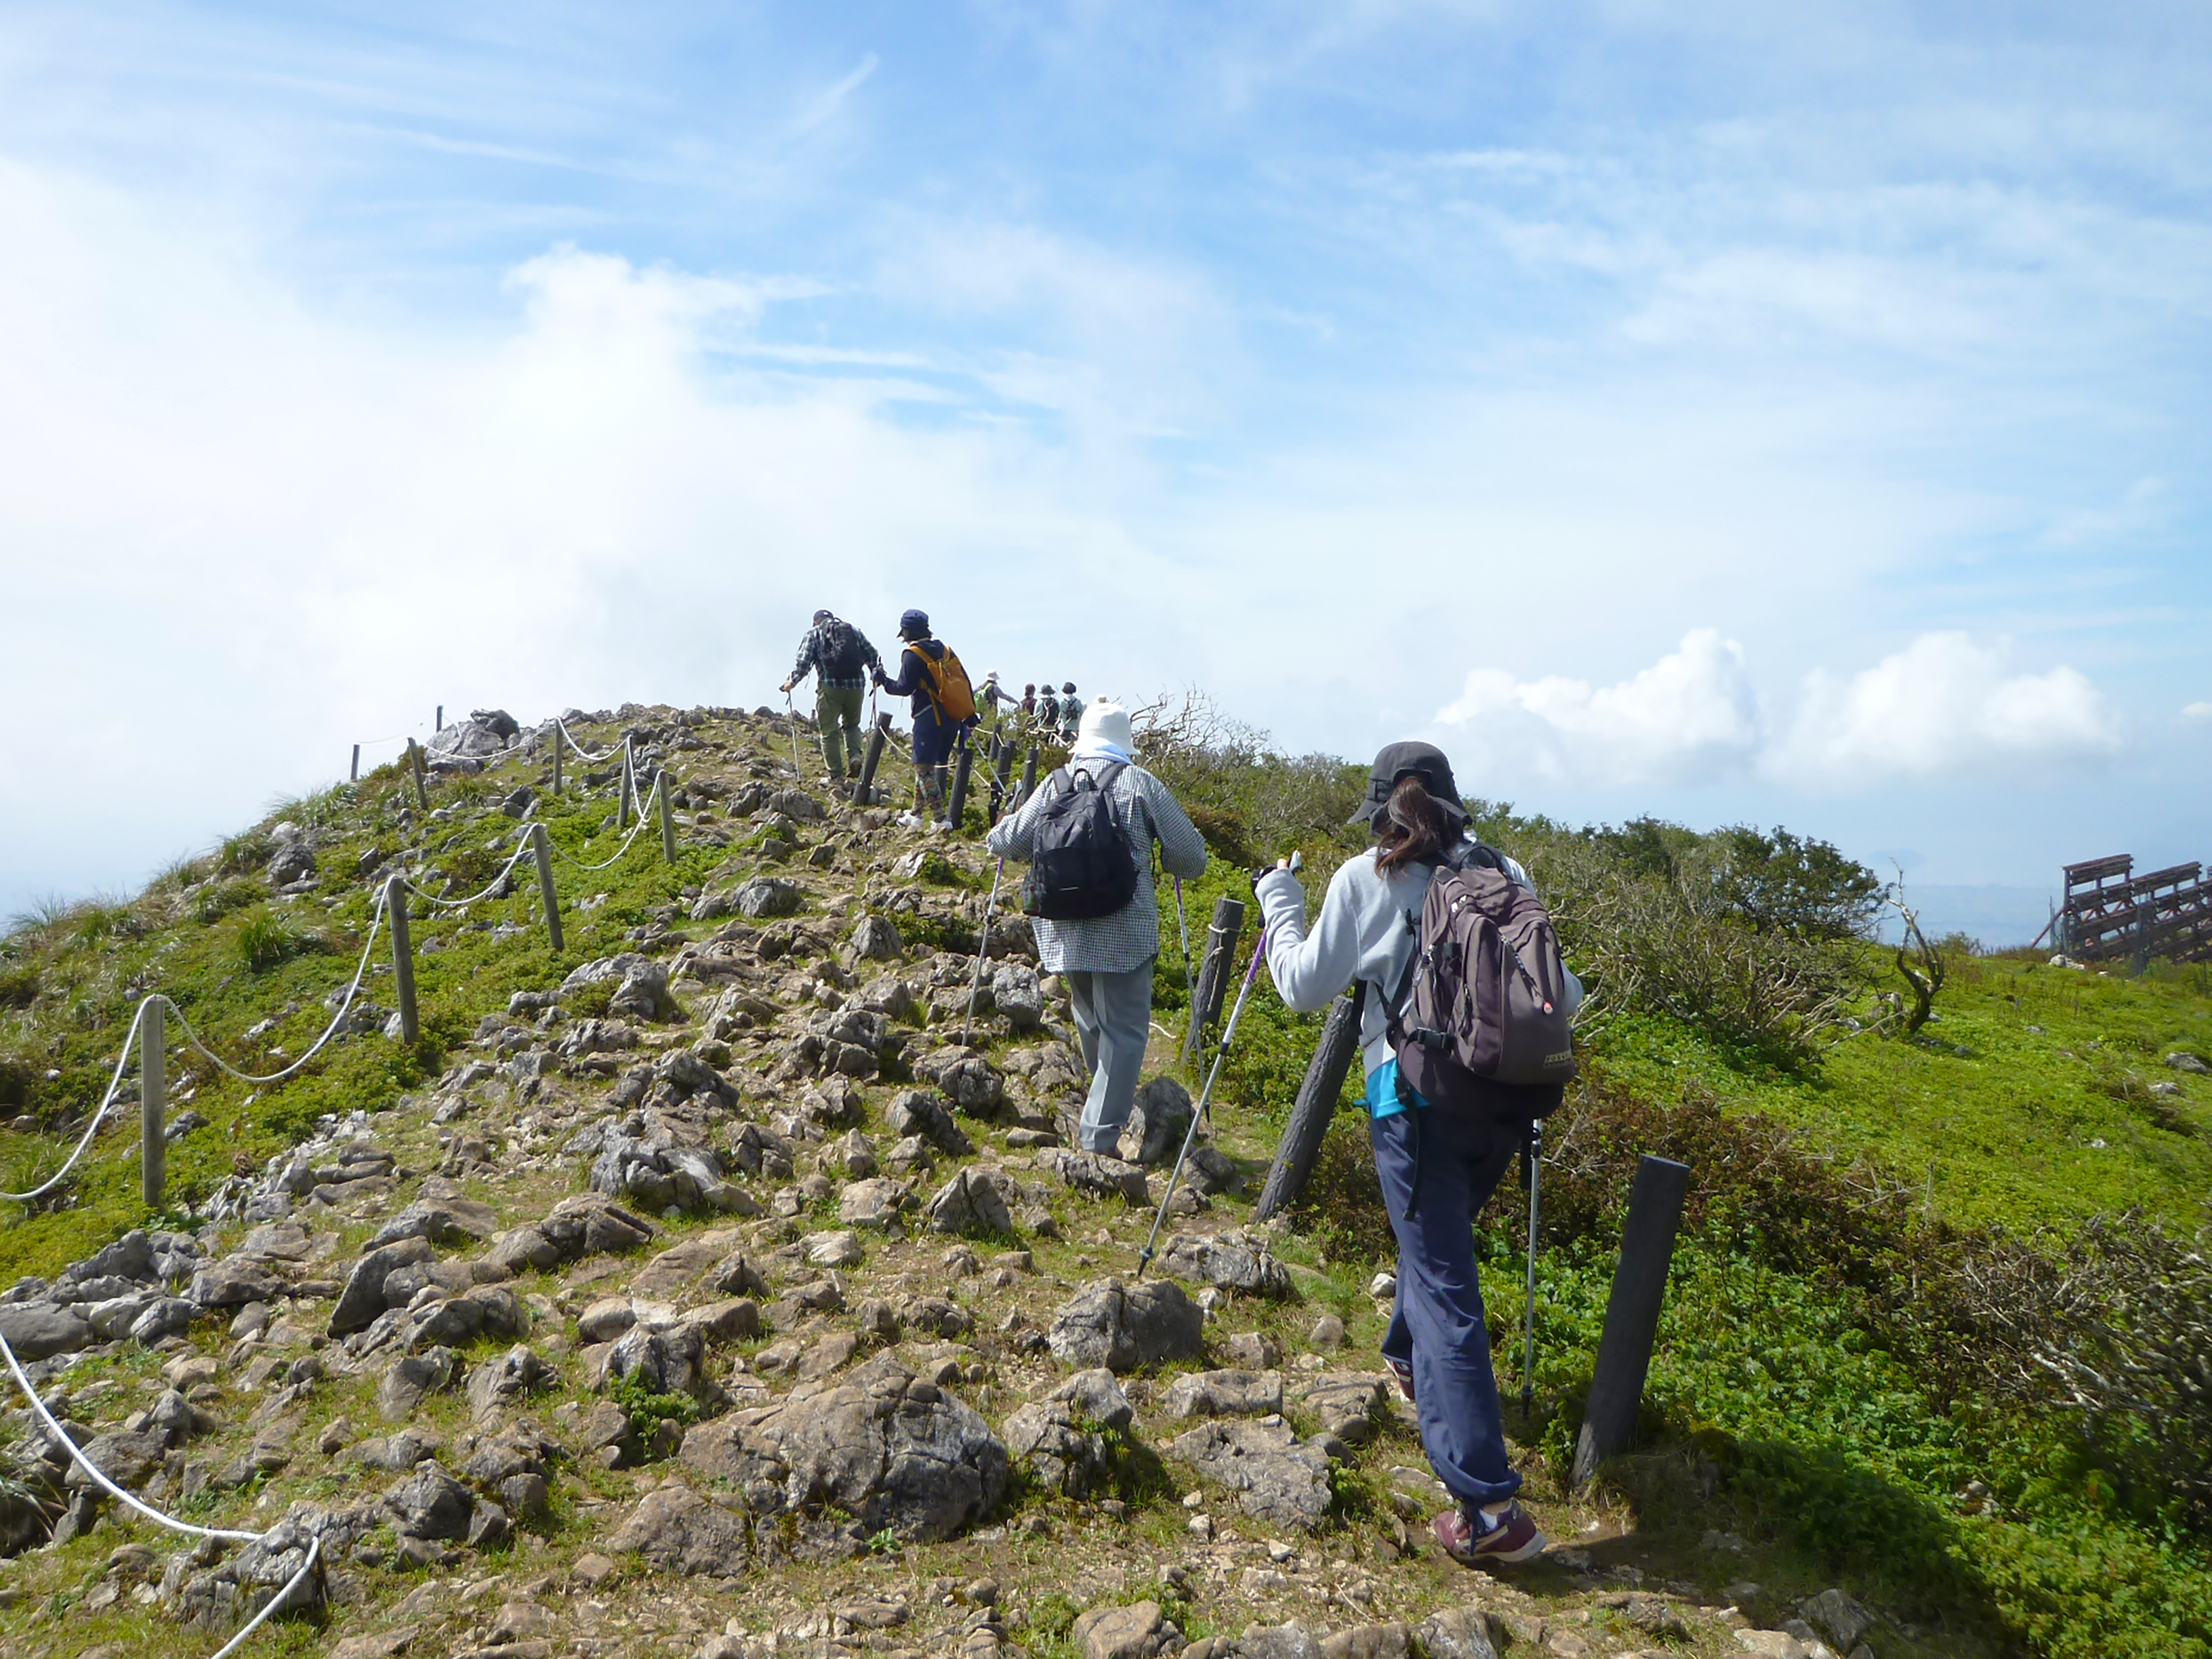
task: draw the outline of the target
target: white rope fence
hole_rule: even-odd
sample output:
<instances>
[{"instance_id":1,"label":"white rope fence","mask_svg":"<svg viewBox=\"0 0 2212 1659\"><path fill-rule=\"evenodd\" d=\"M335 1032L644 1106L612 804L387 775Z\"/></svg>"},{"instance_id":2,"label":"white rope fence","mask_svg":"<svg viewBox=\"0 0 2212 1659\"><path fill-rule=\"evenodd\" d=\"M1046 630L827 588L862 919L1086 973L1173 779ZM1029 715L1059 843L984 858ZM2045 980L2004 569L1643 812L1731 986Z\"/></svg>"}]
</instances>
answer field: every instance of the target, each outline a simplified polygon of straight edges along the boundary
<instances>
[{"instance_id":1,"label":"white rope fence","mask_svg":"<svg viewBox=\"0 0 2212 1659\"><path fill-rule=\"evenodd\" d=\"M260 1542L277 1528L258 1533L203 1527L175 1518L131 1495L96 1467L68 1435L40 1396L6 1339L0 1333L0 1351L16 1383L43 1425L89 1480L131 1510L161 1526L185 1535L247 1543ZM310 1532L305 1561L290 1579L211 1659L228 1659L270 1615L290 1603L291 1598L314 1570L320 1558L321 1539Z\"/></svg>"},{"instance_id":2,"label":"white rope fence","mask_svg":"<svg viewBox=\"0 0 2212 1659\"><path fill-rule=\"evenodd\" d=\"M28 1203L52 1193L67 1179L88 1152L116 1103L135 1046L140 1049L148 1204L157 1208L163 1171L154 1140L161 1134L160 1098L166 1054L161 1051L163 1014L174 1014L189 1047L234 1079L258 1087L282 1082L306 1067L344 1027L358 997L381 933L388 923L393 936L394 969L402 1003L403 1030L410 1041L414 1034L412 967L404 917L404 894L455 911L512 890L509 880L524 857L537 852L548 930L556 951L561 948L560 919L551 877L553 854L586 872L605 870L628 853L649 820L648 808L657 805L666 857L675 858L667 772L659 769L644 799L638 797L636 763L630 738L597 754L582 747L556 717L555 743L565 740L576 755L591 762L622 757L621 802L635 805L635 820L611 856L594 863L580 860L553 844L542 823L522 830L517 848L491 882L477 892L457 899L428 893L402 873L388 879L377 889L362 951L330 1023L306 1051L279 1071L258 1075L234 1066L209 1046L171 996L155 991L139 1000L100 1103L59 1170L28 1191L0 1193L0 1200ZM201 1526L173 1517L129 1492L92 1463L50 1411L1 1332L0 1355L44 1429L93 1484L131 1510L159 1526L190 1536L249 1544L264 1542L288 1521L259 1533ZM274 1614L289 1606L321 1561L322 1540L308 1531L304 1561L284 1584L210 1659L228 1659Z\"/></svg>"}]
</instances>

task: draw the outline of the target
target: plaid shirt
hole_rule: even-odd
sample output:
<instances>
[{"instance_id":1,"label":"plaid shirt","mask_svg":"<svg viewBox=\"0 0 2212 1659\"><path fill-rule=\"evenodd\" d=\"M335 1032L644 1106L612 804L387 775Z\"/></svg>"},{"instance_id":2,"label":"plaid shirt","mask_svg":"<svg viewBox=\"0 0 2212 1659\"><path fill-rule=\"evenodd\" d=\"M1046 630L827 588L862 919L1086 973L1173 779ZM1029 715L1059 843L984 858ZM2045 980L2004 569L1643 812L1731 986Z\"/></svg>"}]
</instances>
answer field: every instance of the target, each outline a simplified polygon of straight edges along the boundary
<instances>
[{"instance_id":1,"label":"plaid shirt","mask_svg":"<svg viewBox=\"0 0 2212 1659\"><path fill-rule=\"evenodd\" d=\"M1139 968L1158 954L1159 921L1152 854L1152 840L1159 840L1162 866L1169 874L1193 879L1204 872L1208 859L1203 838L1164 783L1136 765L1121 769L1112 786L1138 877L1137 892L1125 908L1103 918L1073 921L1033 920L1042 966L1048 971L1127 972ZM1033 849L1036 824L1048 801L1066 787L1062 772L1045 780L1020 809L993 828L986 842L990 853L1025 863ZM1071 762L1071 767L1097 775L1112 763L1094 757Z\"/></svg>"},{"instance_id":2,"label":"plaid shirt","mask_svg":"<svg viewBox=\"0 0 2212 1659\"><path fill-rule=\"evenodd\" d=\"M832 624L825 623L811 626L802 641L791 678L795 684L811 671L819 671L821 687L864 689L868 683L865 672L850 675L833 675L824 666L830 641L829 630ZM881 659L875 647L858 629L845 623L860 643L863 668L881 668Z\"/></svg>"}]
</instances>

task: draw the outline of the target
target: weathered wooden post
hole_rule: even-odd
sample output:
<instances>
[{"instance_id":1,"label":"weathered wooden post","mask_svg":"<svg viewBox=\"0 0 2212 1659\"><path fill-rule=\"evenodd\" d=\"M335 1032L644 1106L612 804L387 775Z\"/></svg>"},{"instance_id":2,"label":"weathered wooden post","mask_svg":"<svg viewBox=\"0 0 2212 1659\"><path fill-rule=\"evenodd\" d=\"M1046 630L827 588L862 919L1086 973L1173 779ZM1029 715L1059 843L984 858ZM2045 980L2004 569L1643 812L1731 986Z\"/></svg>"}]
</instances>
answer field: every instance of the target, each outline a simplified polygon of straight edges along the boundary
<instances>
[{"instance_id":1,"label":"weathered wooden post","mask_svg":"<svg viewBox=\"0 0 2212 1659\"><path fill-rule=\"evenodd\" d=\"M633 793L633 758L629 738L625 735L620 762L617 785L617 829L627 829Z\"/></svg>"},{"instance_id":2,"label":"weathered wooden post","mask_svg":"<svg viewBox=\"0 0 2212 1659\"><path fill-rule=\"evenodd\" d=\"M1011 778L1015 747L1012 740L1002 733L995 736L995 758L991 790L990 813L994 823L1006 809L1011 791Z\"/></svg>"},{"instance_id":3,"label":"weathered wooden post","mask_svg":"<svg viewBox=\"0 0 2212 1659\"><path fill-rule=\"evenodd\" d=\"M860 776L855 787L854 798L856 804L867 805L872 800L874 780L887 742L892 718L889 713L879 714L867 737Z\"/></svg>"},{"instance_id":4,"label":"weathered wooden post","mask_svg":"<svg viewBox=\"0 0 2212 1659\"><path fill-rule=\"evenodd\" d=\"M427 790L424 765L421 746L410 738L408 752L418 800L418 809L428 812Z\"/></svg>"},{"instance_id":5,"label":"weathered wooden post","mask_svg":"<svg viewBox=\"0 0 2212 1659\"><path fill-rule=\"evenodd\" d=\"M550 946L556 955L564 950L562 927L555 882L549 838L544 823L532 825L532 839L543 908Z\"/></svg>"},{"instance_id":6,"label":"weathered wooden post","mask_svg":"<svg viewBox=\"0 0 2212 1659\"><path fill-rule=\"evenodd\" d=\"M1355 981L1353 993L1338 997L1331 1006L1323 1030L1300 1087L1255 1210L1255 1220L1264 1221L1297 1200L1304 1187L1358 1050L1365 983Z\"/></svg>"},{"instance_id":7,"label":"weathered wooden post","mask_svg":"<svg viewBox=\"0 0 2212 1659\"><path fill-rule=\"evenodd\" d=\"M144 1202L149 1209L158 1211L163 1205L166 1181L165 1079L166 1047L164 1004L159 996L148 998L142 1006L139 1027L142 1121L142 1183Z\"/></svg>"},{"instance_id":8,"label":"weathered wooden post","mask_svg":"<svg viewBox=\"0 0 2212 1659\"><path fill-rule=\"evenodd\" d=\"M404 876L396 872L388 880L386 889L387 918L392 932L395 988L399 1003L403 1041L412 1045L419 1036L419 1024Z\"/></svg>"},{"instance_id":9,"label":"weathered wooden post","mask_svg":"<svg viewBox=\"0 0 2212 1659\"><path fill-rule=\"evenodd\" d=\"M563 733L556 723L551 738L552 757L550 793L557 798L562 792Z\"/></svg>"},{"instance_id":10,"label":"weathered wooden post","mask_svg":"<svg viewBox=\"0 0 2212 1659\"><path fill-rule=\"evenodd\" d=\"M359 766L361 745L356 743L352 745L352 750L349 781L357 782L359 776Z\"/></svg>"},{"instance_id":11,"label":"weathered wooden post","mask_svg":"<svg viewBox=\"0 0 2212 1659\"><path fill-rule=\"evenodd\" d=\"M1014 802L1017 807L1029 800L1036 787L1039 751L1038 745L1033 744L1028 750L1024 763L1020 791Z\"/></svg>"},{"instance_id":12,"label":"weathered wooden post","mask_svg":"<svg viewBox=\"0 0 2212 1659\"><path fill-rule=\"evenodd\" d=\"M1627 1449L1632 1442L1662 1306L1673 1250L1691 1173L1686 1164L1648 1155L1642 1158L1633 1183L1620 1252L1571 1477L1574 1488L1584 1485L1601 1462Z\"/></svg>"},{"instance_id":13,"label":"weathered wooden post","mask_svg":"<svg viewBox=\"0 0 2212 1659\"><path fill-rule=\"evenodd\" d=\"M1220 1015L1229 981L1233 975L1233 956L1244 920L1247 906L1240 900L1224 896L1218 900L1212 917L1197 986L1193 994L1185 1053L1194 1056L1203 1051L1205 1030Z\"/></svg>"},{"instance_id":14,"label":"weathered wooden post","mask_svg":"<svg viewBox=\"0 0 2212 1659\"><path fill-rule=\"evenodd\" d=\"M968 732L963 729L957 740L957 749L947 805L947 816L953 829L956 832L963 826L965 804L969 785L975 750Z\"/></svg>"},{"instance_id":15,"label":"weathered wooden post","mask_svg":"<svg viewBox=\"0 0 2212 1659\"><path fill-rule=\"evenodd\" d=\"M434 730L442 732L442 705L437 705L435 708L435 712Z\"/></svg>"},{"instance_id":16,"label":"weathered wooden post","mask_svg":"<svg viewBox=\"0 0 2212 1659\"><path fill-rule=\"evenodd\" d=\"M653 792L658 797L659 832L665 860L672 866L677 863L677 848L668 775L665 768L657 772Z\"/></svg>"}]
</instances>

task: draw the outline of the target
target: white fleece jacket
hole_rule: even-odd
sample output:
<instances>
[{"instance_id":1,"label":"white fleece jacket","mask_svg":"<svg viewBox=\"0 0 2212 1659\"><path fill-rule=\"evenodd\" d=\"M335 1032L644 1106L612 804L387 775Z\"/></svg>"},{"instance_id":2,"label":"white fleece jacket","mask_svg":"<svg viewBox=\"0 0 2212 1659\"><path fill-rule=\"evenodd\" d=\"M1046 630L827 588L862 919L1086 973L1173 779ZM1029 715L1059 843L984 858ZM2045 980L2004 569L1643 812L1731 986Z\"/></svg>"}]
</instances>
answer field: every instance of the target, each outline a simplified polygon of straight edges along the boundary
<instances>
[{"instance_id":1,"label":"white fleece jacket","mask_svg":"<svg viewBox=\"0 0 2212 1659\"><path fill-rule=\"evenodd\" d=\"M1267 930L1267 967L1285 1005L1300 1012L1321 1010L1357 979L1371 988L1362 1011L1363 1073L1370 1073L1393 1056L1387 1037L1386 998L1397 988L1417 942L1419 918L1435 866L1422 865L1383 874L1377 872L1376 849L1371 848L1340 866L1328 884L1318 921L1310 936L1306 927L1306 894L1296 875L1286 869L1273 869L1261 877L1255 889ZM1535 890L1525 870L1509 856L1504 871L1513 881ZM1578 1007L1583 994L1579 981L1569 972L1568 1008Z\"/></svg>"}]
</instances>

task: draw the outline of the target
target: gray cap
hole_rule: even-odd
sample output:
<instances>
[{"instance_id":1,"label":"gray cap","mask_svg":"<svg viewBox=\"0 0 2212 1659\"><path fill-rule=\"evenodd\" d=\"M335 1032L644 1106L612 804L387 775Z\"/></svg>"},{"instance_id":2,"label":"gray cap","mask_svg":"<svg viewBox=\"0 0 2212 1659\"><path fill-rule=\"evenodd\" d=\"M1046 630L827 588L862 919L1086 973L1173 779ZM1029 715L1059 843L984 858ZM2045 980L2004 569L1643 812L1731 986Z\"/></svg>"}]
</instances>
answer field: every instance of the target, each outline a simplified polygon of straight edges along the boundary
<instances>
[{"instance_id":1,"label":"gray cap","mask_svg":"<svg viewBox=\"0 0 2212 1659\"><path fill-rule=\"evenodd\" d=\"M1346 823L1372 824L1376 815L1385 807L1399 781L1408 775L1419 776L1427 792L1445 811L1447 817L1456 825L1464 825L1468 817L1460 800L1449 760L1437 746L1420 741L1402 741L1386 745L1375 758L1364 796Z\"/></svg>"}]
</instances>

